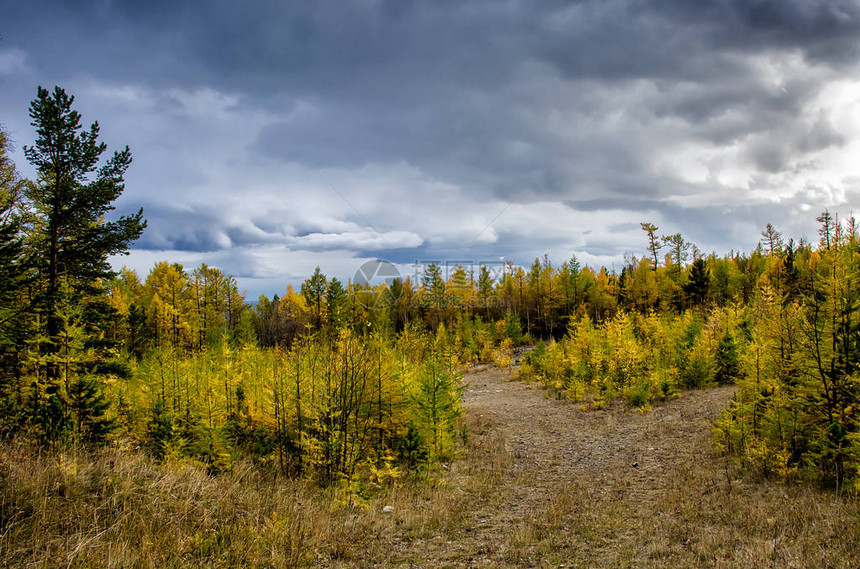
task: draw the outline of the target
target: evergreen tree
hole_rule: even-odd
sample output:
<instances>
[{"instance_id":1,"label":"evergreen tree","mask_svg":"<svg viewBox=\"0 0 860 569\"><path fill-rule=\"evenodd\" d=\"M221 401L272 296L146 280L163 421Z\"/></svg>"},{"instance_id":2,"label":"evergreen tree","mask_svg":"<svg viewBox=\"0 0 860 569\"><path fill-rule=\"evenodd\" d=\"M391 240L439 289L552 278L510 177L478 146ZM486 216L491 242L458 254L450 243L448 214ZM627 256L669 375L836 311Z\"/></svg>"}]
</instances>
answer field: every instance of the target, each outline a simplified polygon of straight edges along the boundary
<instances>
[{"instance_id":1,"label":"evergreen tree","mask_svg":"<svg viewBox=\"0 0 860 569\"><path fill-rule=\"evenodd\" d=\"M699 258L694 261L692 265L688 282L682 287L693 305L701 305L706 299L710 286L710 271L707 267L704 259Z\"/></svg>"},{"instance_id":2,"label":"evergreen tree","mask_svg":"<svg viewBox=\"0 0 860 569\"><path fill-rule=\"evenodd\" d=\"M505 316L504 325L504 337L511 339L514 344L518 345L522 343L526 340L526 336L523 333L520 320L510 311L508 311Z\"/></svg>"},{"instance_id":3,"label":"evergreen tree","mask_svg":"<svg viewBox=\"0 0 860 569\"><path fill-rule=\"evenodd\" d=\"M7 155L9 144L5 134L0 130L0 308L0 322L5 322L16 312L17 298L22 287L22 249L20 203L25 182L20 179L14 165Z\"/></svg>"},{"instance_id":4,"label":"evergreen tree","mask_svg":"<svg viewBox=\"0 0 860 569\"><path fill-rule=\"evenodd\" d=\"M101 384L97 379L91 376L81 375L70 385L69 396L75 424L75 437L82 442L93 444L100 444L104 443L108 435L114 429L114 420L106 416L106 412L110 406L110 402L106 399L101 390Z\"/></svg>"},{"instance_id":5,"label":"evergreen tree","mask_svg":"<svg viewBox=\"0 0 860 569\"><path fill-rule=\"evenodd\" d=\"M327 286L327 280L325 276L321 271L319 266L317 266L312 276L301 284L301 293L305 299L307 306L312 309L313 317L313 324L318 331L321 327L322 317L322 308Z\"/></svg>"},{"instance_id":6,"label":"evergreen tree","mask_svg":"<svg viewBox=\"0 0 860 569\"><path fill-rule=\"evenodd\" d=\"M163 398L158 398L154 403L151 412L151 416L147 428L147 441L150 452L158 459L162 459L165 455L176 435L176 430L171 416L166 406Z\"/></svg>"},{"instance_id":7,"label":"evergreen tree","mask_svg":"<svg viewBox=\"0 0 860 569\"><path fill-rule=\"evenodd\" d=\"M341 282L337 278L333 278L326 289L326 308L328 324L333 332L336 333L343 327L345 321L344 308L347 298L347 293Z\"/></svg>"},{"instance_id":8,"label":"evergreen tree","mask_svg":"<svg viewBox=\"0 0 860 569\"><path fill-rule=\"evenodd\" d=\"M717 383L724 384L732 383L739 377L740 369L737 348L735 341L731 333L727 332L722 338L719 343L715 357L715 373L714 378Z\"/></svg>"},{"instance_id":9,"label":"evergreen tree","mask_svg":"<svg viewBox=\"0 0 860 569\"><path fill-rule=\"evenodd\" d=\"M439 266L435 263L431 263L426 267L422 277L422 285L426 294L430 295L431 299L435 306L441 306L444 299L446 289L444 280Z\"/></svg>"},{"instance_id":10,"label":"evergreen tree","mask_svg":"<svg viewBox=\"0 0 860 569\"><path fill-rule=\"evenodd\" d=\"M431 328L435 328L439 323L441 319L441 310L445 303L446 297L446 291L445 280L443 279L440 267L435 263L430 263L426 267L422 275L422 282L423 296L426 300L425 307L429 309L426 314L427 321Z\"/></svg>"},{"instance_id":11,"label":"evergreen tree","mask_svg":"<svg viewBox=\"0 0 860 569\"><path fill-rule=\"evenodd\" d=\"M419 463L427 459L427 450L424 445L424 442L418 429L411 420L408 424L406 433L398 440L398 449L400 457L406 464L408 468L413 468Z\"/></svg>"},{"instance_id":12,"label":"evergreen tree","mask_svg":"<svg viewBox=\"0 0 860 569\"><path fill-rule=\"evenodd\" d=\"M788 302L795 298L799 292L799 272L796 266L795 261L796 254L793 240L790 240L786 250L785 256L783 260L783 266L785 301Z\"/></svg>"},{"instance_id":13,"label":"evergreen tree","mask_svg":"<svg viewBox=\"0 0 860 569\"><path fill-rule=\"evenodd\" d=\"M392 329L396 332L401 332L405 326L408 319L408 310L407 306L410 299L406 297L406 287L401 279L397 278L392 280L385 292L383 303L388 309L388 314L391 321Z\"/></svg>"},{"instance_id":14,"label":"evergreen tree","mask_svg":"<svg viewBox=\"0 0 860 569\"><path fill-rule=\"evenodd\" d=\"M22 404L21 390L21 368L32 323L26 289L30 275L24 257L22 244L21 203L24 182L19 176L14 165L7 155L9 143L5 133L0 130L0 431L7 433L15 429Z\"/></svg>"},{"instance_id":15,"label":"evergreen tree","mask_svg":"<svg viewBox=\"0 0 860 569\"><path fill-rule=\"evenodd\" d=\"M98 142L99 124L94 122L88 130L82 130L80 114L71 109L74 99L57 86L52 93L40 87L29 109L37 135L34 146L24 148L25 157L37 170L38 180L28 187L26 193L32 215L29 230L29 244L43 283L40 299L48 337L53 340L61 333L62 323L57 313L61 281L66 280L77 297L98 292L102 279L113 275L107 260L109 256L126 252L131 242L140 236L145 226L141 209L135 214L121 217L115 221L107 221L104 216L114 209L112 204L124 190L123 177L132 160L128 147L115 153L100 166L99 162L107 146ZM49 380L56 380L57 368L49 365ZM53 343L47 343L49 350L55 349Z\"/></svg>"},{"instance_id":16,"label":"evergreen tree","mask_svg":"<svg viewBox=\"0 0 860 569\"><path fill-rule=\"evenodd\" d=\"M71 416L65 403L57 392L47 394L43 399L39 397L38 387L35 383L32 387L33 409L36 413L35 418L42 444L54 446L65 441L69 433L71 425Z\"/></svg>"},{"instance_id":17,"label":"evergreen tree","mask_svg":"<svg viewBox=\"0 0 860 569\"><path fill-rule=\"evenodd\" d=\"M493 284L489 269L486 265L481 265L477 285L477 292L480 303L485 310L487 315L489 315L490 301L493 291Z\"/></svg>"}]
</instances>

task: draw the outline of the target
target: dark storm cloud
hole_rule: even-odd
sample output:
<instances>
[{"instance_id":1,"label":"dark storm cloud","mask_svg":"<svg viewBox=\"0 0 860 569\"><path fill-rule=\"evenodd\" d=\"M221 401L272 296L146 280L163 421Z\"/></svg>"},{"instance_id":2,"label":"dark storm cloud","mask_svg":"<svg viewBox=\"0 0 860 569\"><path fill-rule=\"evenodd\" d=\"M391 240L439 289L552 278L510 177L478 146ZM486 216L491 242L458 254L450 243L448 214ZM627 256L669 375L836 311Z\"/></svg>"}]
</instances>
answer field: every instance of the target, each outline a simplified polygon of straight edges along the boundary
<instances>
[{"instance_id":1,"label":"dark storm cloud","mask_svg":"<svg viewBox=\"0 0 860 569\"><path fill-rule=\"evenodd\" d=\"M176 168L130 178L129 191L170 175L185 187L170 206L144 194L128 197L129 203L145 203L150 226L137 248L206 252L279 243L307 251L349 250L358 255L385 254L401 262L420 255L463 257L477 245L469 240L511 201L515 207L553 202L583 224L605 211L629 212L632 218L604 220L622 235L636 235L635 214L643 221L664 219L693 240L716 248L760 221L766 210L789 217L798 213L776 195L769 205L736 205L734 230L721 221L728 209L707 205L717 195L725 204L779 184L767 176L792 176L815 170L817 154L851 142L828 107L809 111L832 80L857 72L860 49L860 3L846 0L725 0L693 3L688 0L474 1L421 3L404 0L320 1L99 1L0 0L0 48L11 48L31 71L26 79L42 83L89 80L141 88L153 102L147 112L170 119L171 137L182 141L183 155L161 156L157 131L139 144L141 156L176 160ZM540 234L502 217L493 223L505 230L479 245L482 256L534 256L536 251L582 247L596 256L619 256L631 244L586 233L587 226ZM380 190L368 179L347 208L335 193L349 190L349 178L333 181L334 193L316 180L317 206L309 213L290 202L309 181L285 191L277 182L282 170L266 179L257 173L274 165L356 173L371 164L419 172ZM172 92L210 90L231 99L224 107L238 124L260 121L246 137L205 129L207 120L188 116L188 106ZM232 159L262 191L286 195L284 207L255 212L217 202L229 192L244 192L241 174L216 190ZM199 145L223 147L215 173L193 168ZM460 232L448 241L414 218L416 212ZM473 202L488 208L465 229L457 218ZM751 168L751 174L721 181L717 175L727 168ZM381 232L416 232L408 235L373 236L368 220ZM430 181L454 187L449 199Z\"/></svg>"},{"instance_id":2,"label":"dark storm cloud","mask_svg":"<svg viewBox=\"0 0 860 569\"><path fill-rule=\"evenodd\" d=\"M87 69L127 80L142 78L157 85L204 85L253 94L254 99L280 105L291 96L305 96L362 106L376 99L380 110L415 107L433 100L457 107L469 90L491 94L496 87L511 82L522 62L541 61L576 79L622 80L631 78L708 80L738 70L738 65L721 54L779 49L800 49L809 58L835 65L856 60L860 7L854 2L791 1L653 2L500 2L493 0L462 2L277 2L273 0L184 2L83 1L74 3L34 0L10 5L5 35L37 54L45 67L80 72ZM54 44L41 39L54 36Z\"/></svg>"},{"instance_id":3,"label":"dark storm cloud","mask_svg":"<svg viewBox=\"0 0 860 569\"><path fill-rule=\"evenodd\" d=\"M215 251L225 248L226 244L222 217L214 210L207 208L174 208L157 204L147 204L143 206L148 223L148 227L141 238L134 244L136 248L146 250L181 250L201 253Z\"/></svg>"},{"instance_id":4,"label":"dark storm cloud","mask_svg":"<svg viewBox=\"0 0 860 569\"><path fill-rule=\"evenodd\" d=\"M475 194L487 192L509 198L523 191L528 196L578 192L578 187L589 186L613 193L650 192L647 158L638 144L627 146L619 131L588 132L567 156L560 152L583 125L632 102L611 98L627 82L645 79L656 85L658 92L651 100L632 101L634 108L623 107L632 119L679 118L692 124L694 137L717 144L730 143L791 119L820 89L819 82L793 82L779 86L762 84L759 70L745 56L795 50L814 61L838 68L853 61L848 54L857 53L858 9L854 4L719 3L692 11L689 3L597 3L524 5L512 3L499 10L482 3L441 13L404 9L397 20L387 20L383 12L373 25L357 28L377 31L364 43L348 41L349 57L332 47L321 49L319 68L336 72L310 98L320 111L267 127L255 148L272 156L324 166L405 160L446 181L460 184ZM784 167L787 155L810 150L797 144L794 148L752 148L751 160L771 171ZM546 130L555 110L578 117L567 137L554 136ZM575 87L563 97L554 96L551 81L557 72ZM343 46L323 24L312 41L331 46ZM330 57L340 62L343 55L352 67L327 66ZM841 142L837 135L827 139L830 145ZM724 120L730 110L738 118ZM439 21L451 26L440 32Z\"/></svg>"},{"instance_id":5,"label":"dark storm cloud","mask_svg":"<svg viewBox=\"0 0 860 569\"><path fill-rule=\"evenodd\" d=\"M204 86L243 94L242 105L288 107L301 98L319 110L290 124L272 124L261 136L259 147L287 159L304 159L323 166L403 158L446 174L452 165L470 182L480 182L482 173L497 168L502 178L514 171L552 167L542 155L552 150L552 143L534 129L542 111L532 105L553 105L580 110L586 118L601 110L587 82L639 80L698 82L702 89L651 110L658 115L676 115L699 121L744 101L754 111L766 104L770 113L791 112L791 102L779 110L771 94L757 92L744 78L755 73L738 54L793 49L813 60L835 66L856 61L860 31L860 8L855 2L737 1L709 2L498 2L494 0L450 3L374 2L148 2L110 1L65 3L40 0L16 3L5 34L32 52L39 65L56 73L87 73L163 86ZM554 101L527 88L547 68L584 85L576 100ZM536 150L514 158L504 144L514 141ZM541 186L544 180L527 176L519 182ZM54 35L55 43L40 40Z\"/></svg>"}]
</instances>

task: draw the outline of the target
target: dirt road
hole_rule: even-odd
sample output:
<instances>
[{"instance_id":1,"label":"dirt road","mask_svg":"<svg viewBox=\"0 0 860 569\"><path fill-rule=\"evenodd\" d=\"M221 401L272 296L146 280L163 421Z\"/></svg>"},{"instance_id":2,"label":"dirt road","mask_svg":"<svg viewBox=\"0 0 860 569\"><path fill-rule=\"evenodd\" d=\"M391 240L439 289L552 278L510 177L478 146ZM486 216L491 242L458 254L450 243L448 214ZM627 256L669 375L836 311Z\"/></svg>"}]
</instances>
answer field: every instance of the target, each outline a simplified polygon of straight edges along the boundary
<instances>
[{"instance_id":1,"label":"dirt road","mask_svg":"<svg viewBox=\"0 0 860 569\"><path fill-rule=\"evenodd\" d=\"M556 489L559 484L576 481L589 481L603 484L618 483L619 490L637 495L640 502L665 482L665 475L694 460L708 450L713 421L729 400L735 388L727 387L685 392L679 399L655 405L651 412L642 413L620 402L607 410L582 411L581 405L568 401L551 399L548 392L513 381L495 369L472 375L463 403L469 413L490 419L494 427L507 435L507 447L515 461L509 487L520 493L523 500L541 500L547 490Z\"/></svg>"},{"instance_id":2,"label":"dirt road","mask_svg":"<svg viewBox=\"0 0 860 569\"><path fill-rule=\"evenodd\" d=\"M711 428L714 420L730 399L734 388L726 387L686 392L678 399L655 405L652 411L643 414L620 402L608 409L583 411L578 403L554 399L549 392L512 380L512 374L491 368L466 375L467 387L463 402L473 436L504 446L504 458L491 469L473 459L454 466L451 485L463 484L466 495L459 535L442 535L413 545L414 561L436 559L440 566L577 566L573 560L603 560L614 567L618 560L637 558L641 532L651 532L654 513L664 508L678 486L705 457L712 461ZM489 488L479 485L480 491L468 491L466 479L487 476Z\"/></svg>"},{"instance_id":3,"label":"dirt road","mask_svg":"<svg viewBox=\"0 0 860 569\"><path fill-rule=\"evenodd\" d=\"M651 411L643 414L619 401L608 409L583 411L580 404L554 398L550 392L513 380L512 373L489 368L467 374L464 404L470 435L467 456L453 463L436 498L412 507L424 515L399 512L376 533L378 541L389 553L374 566L415 567L583 567L714 568L857 567L860 556L860 502L851 496L842 497L809 484L790 484L761 480L716 451L712 438L712 424L733 396L733 386L682 392L679 398L654 405Z\"/></svg>"}]
</instances>

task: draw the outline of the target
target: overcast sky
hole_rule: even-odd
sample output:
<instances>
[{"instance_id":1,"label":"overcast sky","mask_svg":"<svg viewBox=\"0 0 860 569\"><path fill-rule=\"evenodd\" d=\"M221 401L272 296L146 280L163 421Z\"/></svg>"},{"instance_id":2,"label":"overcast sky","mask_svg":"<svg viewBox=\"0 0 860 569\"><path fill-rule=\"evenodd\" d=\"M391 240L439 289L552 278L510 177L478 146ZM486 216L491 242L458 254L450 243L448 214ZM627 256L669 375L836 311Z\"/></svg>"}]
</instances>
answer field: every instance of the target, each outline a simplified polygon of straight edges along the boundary
<instances>
[{"instance_id":1,"label":"overcast sky","mask_svg":"<svg viewBox=\"0 0 860 569\"><path fill-rule=\"evenodd\" d=\"M212 264L236 276L251 298L300 283L318 264L326 274L348 280L363 261L380 257L407 267L416 260L529 261L546 253L557 265L575 254L583 264L621 268L625 254L643 255L646 241L639 222L654 222L663 234L680 232L704 251L752 250L768 222L788 236L815 239L816 215L826 207L844 217L860 208L860 8L857 0L581 1L231 0L0 0L0 120L18 147L14 155L23 174L32 174L19 148L34 141L27 110L38 86L60 85L73 95L87 125L97 119L110 149L130 145L134 159L118 209L129 212L143 206L149 227L124 262L144 275L159 260Z\"/></svg>"}]
</instances>

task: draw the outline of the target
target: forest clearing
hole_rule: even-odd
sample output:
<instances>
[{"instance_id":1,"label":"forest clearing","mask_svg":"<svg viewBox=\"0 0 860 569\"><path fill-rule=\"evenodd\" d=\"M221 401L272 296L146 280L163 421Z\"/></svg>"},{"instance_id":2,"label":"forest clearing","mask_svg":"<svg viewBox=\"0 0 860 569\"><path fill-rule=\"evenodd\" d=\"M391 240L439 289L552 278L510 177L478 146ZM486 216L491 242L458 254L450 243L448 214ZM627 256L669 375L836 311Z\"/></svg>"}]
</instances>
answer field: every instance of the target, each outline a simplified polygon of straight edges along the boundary
<instances>
[{"instance_id":1,"label":"forest clearing","mask_svg":"<svg viewBox=\"0 0 860 569\"><path fill-rule=\"evenodd\" d=\"M853 216L860 196L860 87L849 43L860 49L860 7L826 0L783 13L777 3L724 2L701 13L684 3L601 2L471 2L414 6L407 2L310 3L301 9L268 0L228 10L214 2L210 10L232 22L267 27L269 9L277 26L238 39L202 31L203 46L182 31L204 17L174 3L90 2L92 9L47 10L40 0L0 9L4 22L33 23L26 34L4 26L0 50L0 157L0 567L143 567L673 567L860 567L860 218ZM176 74L181 59L138 60L158 47L105 49L64 69L45 30L54 16L70 53L90 42L94 25L122 22L109 41L156 36L190 58L206 56L226 68L177 75L181 80L132 83L153 69ZM710 83L701 60L683 50L690 38L706 38L725 77ZM567 41L578 34L599 49L571 68L556 62L586 53ZM83 71L113 58L123 73L108 81ZM468 53L487 46L504 55L494 67ZM653 42L657 61L682 52L685 61L633 62ZM36 84L67 78L80 96ZM447 51L458 34L470 37L468 49ZM436 92L437 78L450 74L458 85ZM645 35L627 34L618 24L636 21ZM411 32L431 21L430 43ZM484 37L485 21L497 18L498 28Z\"/></svg>"},{"instance_id":2,"label":"forest clearing","mask_svg":"<svg viewBox=\"0 0 860 569\"><path fill-rule=\"evenodd\" d=\"M112 449L90 462L74 455L16 456L16 448L5 447L2 456L3 503L14 502L31 516L7 520L0 544L4 566L245 567L304 566L355 567L852 567L860 554L859 510L856 502L800 485L789 485L747 478L710 445L713 421L734 393L733 386L692 390L643 414L623 403L585 412L575 403L513 379L511 372L484 365L467 374L463 405L470 434L466 455L422 478L406 478L384 486L360 507L332 507L333 493L299 480L267 479L249 465L239 465L233 474L213 477L187 464L173 463L161 468Z\"/></svg>"}]
</instances>

